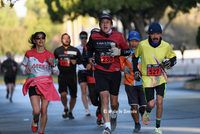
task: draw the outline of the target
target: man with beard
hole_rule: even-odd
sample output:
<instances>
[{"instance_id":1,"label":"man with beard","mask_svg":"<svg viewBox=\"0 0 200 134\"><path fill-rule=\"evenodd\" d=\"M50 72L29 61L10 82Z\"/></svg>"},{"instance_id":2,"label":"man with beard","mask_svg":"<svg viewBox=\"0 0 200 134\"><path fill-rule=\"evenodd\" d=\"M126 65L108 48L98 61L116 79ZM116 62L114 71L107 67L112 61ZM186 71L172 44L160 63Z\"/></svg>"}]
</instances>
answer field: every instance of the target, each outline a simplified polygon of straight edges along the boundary
<instances>
[{"instance_id":1,"label":"man with beard","mask_svg":"<svg viewBox=\"0 0 200 134\"><path fill-rule=\"evenodd\" d=\"M70 45L71 41L70 36L66 33L64 33L61 37L61 41L63 45L55 49L54 53L55 57L57 60L58 67L60 71L58 78L59 90L58 88L60 95L61 93L61 100L64 107L64 113L63 111L62 117L65 118L69 117L69 119L74 119L74 117L72 113L72 111L74 107L76 102L77 92L77 85L76 68L76 64L80 63L81 56L80 51L76 48ZM68 92L67 88L69 89L70 95L71 96L69 104L69 108L68 109L67 102L67 96Z\"/></svg>"},{"instance_id":2,"label":"man with beard","mask_svg":"<svg viewBox=\"0 0 200 134\"><path fill-rule=\"evenodd\" d=\"M150 118L150 113L152 109L153 109L155 105L157 106L156 113L156 126L154 132L154 134L162 134L162 132L160 126L161 119L163 107L163 99L165 96L166 89L167 83L167 69L169 69L175 65L176 63L176 56L175 52L171 48L170 44L162 40L161 36L162 34L162 30L160 24L156 22L152 22L154 23L151 23L148 30L149 38L145 40L140 42L136 50L135 51L135 55L131 55L133 56L133 65L134 79L138 81L140 80L140 76L142 76L142 82L145 99L147 103L146 109L142 117L142 120L145 125L149 124ZM137 68L139 56L141 56L141 73ZM154 96L154 88L156 91L156 101L155 103Z\"/></svg>"}]
</instances>

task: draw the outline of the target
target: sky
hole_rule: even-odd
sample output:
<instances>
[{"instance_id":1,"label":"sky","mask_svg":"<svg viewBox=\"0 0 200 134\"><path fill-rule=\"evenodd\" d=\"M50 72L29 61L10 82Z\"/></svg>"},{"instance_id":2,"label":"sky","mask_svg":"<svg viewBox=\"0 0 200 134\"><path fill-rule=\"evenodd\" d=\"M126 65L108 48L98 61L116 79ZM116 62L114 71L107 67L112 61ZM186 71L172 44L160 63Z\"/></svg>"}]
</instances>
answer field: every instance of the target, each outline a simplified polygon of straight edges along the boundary
<instances>
[{"instance_id":1,"label":"sky","mask_svg":"<svg viewBox=\"0 0 200 134\"><path fill-rule=\"evenodd\" d=\"M16 12L17 16L21 18L21 17L25 17L27 12L27 9L24 5L26 1L27 0L19 0L15 3L14 8Z\"/></svg>"}]
</instances>

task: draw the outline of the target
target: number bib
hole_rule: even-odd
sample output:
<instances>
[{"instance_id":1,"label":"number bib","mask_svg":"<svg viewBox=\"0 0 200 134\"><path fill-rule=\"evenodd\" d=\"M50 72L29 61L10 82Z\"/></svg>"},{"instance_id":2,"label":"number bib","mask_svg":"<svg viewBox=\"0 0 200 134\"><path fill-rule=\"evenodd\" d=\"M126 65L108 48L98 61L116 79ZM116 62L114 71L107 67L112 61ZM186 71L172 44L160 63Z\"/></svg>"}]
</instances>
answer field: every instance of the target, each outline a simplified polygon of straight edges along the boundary
<instances>
[{"instance_id":1,"label":"number bib","mask_svg":"<svg viewBox=\"0 0 200 134\"><path fill-rule=\"evenodd\" d=\"M148 64L147 67L147 76L157 76L161 75L161 65L159 64Z\"/></svg>"},{"instance_id":2,"label":"number bib","mask_svg":"<svg viewBox=\"0 0 200 134\"><path fill-rule=\"evenodd\" d=\"M63 66L68 66L69 68L70 64L70 59L68 58L63 59L65 60L60 60L60 65Z\"/></svg>"},{"instance_id":3,"label":"number bib","mask_svg":"<svg viewBox=\"0 0 200 134\"><path fill-rule=\"evenodd\" d=\"M101 56L101 63L113 63L114 61L114 57L110 56Z\"/></svg>"}]
</instances>

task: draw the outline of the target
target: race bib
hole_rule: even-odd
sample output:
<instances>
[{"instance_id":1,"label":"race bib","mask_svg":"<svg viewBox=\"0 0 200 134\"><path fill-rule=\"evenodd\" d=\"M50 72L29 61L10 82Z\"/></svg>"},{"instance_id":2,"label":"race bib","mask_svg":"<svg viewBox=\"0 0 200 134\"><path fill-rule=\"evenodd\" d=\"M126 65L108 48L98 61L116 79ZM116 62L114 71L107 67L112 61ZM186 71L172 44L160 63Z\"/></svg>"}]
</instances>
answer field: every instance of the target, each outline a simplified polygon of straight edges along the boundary
<instances>
[{"instance_id":1,"label":"race bib","mask_svg":"<svg viewBox=\"0 0 200 134\"><path fill-rule=\"evenodd\" d=\"M110 56L101 56L101 63L113 63L114 61L114 57Z\"/></svg>"},{"instance_id":2,"label":"race bib","mask_svg":"<svg viewBox=\"0 0 200 134\"><path fill-rule=\"evenodd\" d=\"M147 67L147 76L157 76L161 75L161 65L159 64L148 64Z\"/></svg>"},{"instance_id":3,"label":"race bib","mask_svg":"<svg viewBox=\"0 0 200 134\"><path fill-rule=\"evenodd\" d=\"M60 65L63 66L68 66L69 68L70 64L70 59L68 58L64 58L66 59L60 60Z\"/></svg>"}]
</instances>

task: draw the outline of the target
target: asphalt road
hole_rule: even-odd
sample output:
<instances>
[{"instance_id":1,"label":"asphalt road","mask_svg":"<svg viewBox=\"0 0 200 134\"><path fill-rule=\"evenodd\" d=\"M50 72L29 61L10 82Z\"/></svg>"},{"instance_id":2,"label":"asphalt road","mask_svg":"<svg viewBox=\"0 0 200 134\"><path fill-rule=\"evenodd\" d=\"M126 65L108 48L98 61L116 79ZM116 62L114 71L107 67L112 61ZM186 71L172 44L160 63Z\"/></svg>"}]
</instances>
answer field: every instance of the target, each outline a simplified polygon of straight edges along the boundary
<instances>
[{"instance_id":1,"label":"asphalt road","mask_svg":"<svg viewBox=\"0 0 200 134\"><path fill-rule=\"evenodd\" d=\"M164 104L163 113L161 121L161 128L164 134L195 134L200 133L200 91L191 90L187 90L183 89L183 82L169 82L167 87L166 96L164 99ZM48 121L45 130L45 134L97 134L101 134L105 127L98 127L96 124L96 117L95 115L96 107L90 105L89 108L93 116L85 117L85 112L81 98L81 93L79 85L78 88L78 95L77 102L73 111L75 119L74 120L64 119L62 117L63 107L61 102L50 102L48 110ZM23 96L21 88L23 86L19 84L16 85L13 97L13 103L9 103L9 99L6 99L6 89L5 85L1 84L0 87L0 134L32 134L31 128L32 116L31 114L32 110L28 96ZM133 133L134 123L130 114L128 111L131 108L128 104L127 97L124 89L124 85L121 85L120 89L119 100L120 105L118 113L117 126L113 134L129 134ZM149 125L145 125L140 121L142 125L141 134L154 134L155 120L156 122L155 107L151 114L151 120ZM58 88L58 84L54 83L56 88Z\"/></svg>"}]
</instances>

